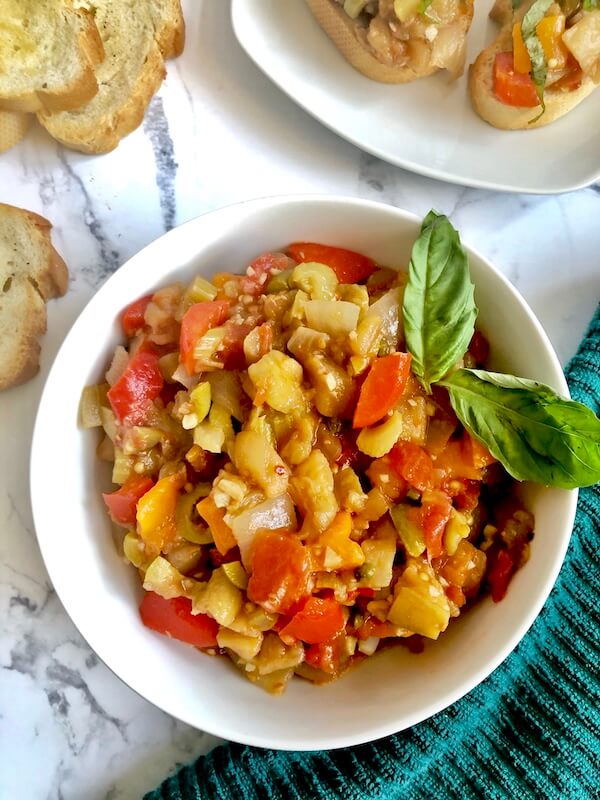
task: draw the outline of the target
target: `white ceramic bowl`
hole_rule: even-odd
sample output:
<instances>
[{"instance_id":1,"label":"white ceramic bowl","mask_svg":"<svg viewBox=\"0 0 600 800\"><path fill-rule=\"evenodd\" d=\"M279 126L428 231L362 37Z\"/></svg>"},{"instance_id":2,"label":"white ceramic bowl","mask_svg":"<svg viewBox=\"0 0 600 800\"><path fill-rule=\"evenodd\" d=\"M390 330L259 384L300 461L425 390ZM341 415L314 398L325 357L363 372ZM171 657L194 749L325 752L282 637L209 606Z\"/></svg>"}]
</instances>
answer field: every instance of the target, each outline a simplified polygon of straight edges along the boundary
<instances>
[{"instance_id":1,"label":"white ceramic bowl","mask_svg":"<svg viewBox=\"0 0 600 800\"><path fill-rule=\"evenodd\" d=\"M314 240L358 250L389 266L405 267L421 223L412 215L389 206L349 198L302 196L250 201L207 214L172 231L142 250L107 281L80 315L59 352L44 389L33 437L31 468L32 505L39 543L50 577L65 608L88 643L116 675L147 700L181 720L223 738L265 747L304 750L341 747L366 742L401 730L426 719L466 694L506 658L533 622L553 586L567 548L575 512L576 492L526 487L528 503L536 518L536 534L529 563L517 573L504 600L496 605L487 599L451 625L437 643L427 643L424 654L412 655L402 647L378 654L334 683L320 688L294 679L283 696L271 697L244 679L226 659L209 657L192 648L150 631L141 624L138 613L141 589L137 573L118 557L100 492L110 487L108 469L95 458L96 435L77 426L78 405L82 386L99 381L121 336L118 315L128 302L170 282L222 270L241 271L261 250L278 249L295 240ZM469 253L482 331L491 338L495 367L543 381L566 395L567 388L557 357L533 313L505 278L473 251Z\"/></svg>"}]
</instances>

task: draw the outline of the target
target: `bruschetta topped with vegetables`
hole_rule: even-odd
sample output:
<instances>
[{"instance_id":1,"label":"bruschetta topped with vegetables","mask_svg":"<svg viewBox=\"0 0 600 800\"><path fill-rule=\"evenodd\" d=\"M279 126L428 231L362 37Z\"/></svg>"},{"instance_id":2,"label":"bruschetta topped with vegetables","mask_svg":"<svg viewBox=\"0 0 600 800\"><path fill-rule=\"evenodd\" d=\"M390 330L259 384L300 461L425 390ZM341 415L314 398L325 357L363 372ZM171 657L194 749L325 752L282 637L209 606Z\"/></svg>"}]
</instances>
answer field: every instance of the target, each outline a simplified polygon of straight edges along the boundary
<instances>
[{"instance_id":1,"label":"bruschetta topped with vegetables","mask_svg":"<svg viewBox=\"0 0 600 800\"><path fill-rule=\"evenodd\" d=\"M462 74L464 67L466 38L473 16L473 0L306 0L315 18L349 63L368 78L385 83L405 83L431 74L439 70L447 70L455 77Z\"/></svg>"},{"instance_id":2,"label":"bruschetta topped with vegetables","mask_svg":"<svg viewBox=\"0 0 600 800\"><path fill-rule=\"evenodd\" d=\"M527 129L546 125L567 113L593 92L600 80L600 0L526 0L508 17L503 13L504 24L496 40L480 54L470 70L469 89L474 108L483 119L495 127L505 129Z\"/></svg>"}]
</instances>

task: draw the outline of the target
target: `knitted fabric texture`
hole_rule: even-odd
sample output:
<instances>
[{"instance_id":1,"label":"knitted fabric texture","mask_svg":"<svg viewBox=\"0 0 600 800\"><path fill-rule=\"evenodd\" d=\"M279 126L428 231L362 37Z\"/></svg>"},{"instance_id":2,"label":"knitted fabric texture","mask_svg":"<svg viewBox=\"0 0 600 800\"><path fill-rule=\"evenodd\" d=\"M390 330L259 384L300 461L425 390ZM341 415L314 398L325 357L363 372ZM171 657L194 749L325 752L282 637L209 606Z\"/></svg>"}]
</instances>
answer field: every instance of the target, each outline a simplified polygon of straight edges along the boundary
<instances>
[{"instance_id":1,"label":"knitted fabric texture","mask_svg":"<svg viewBox=\"0 0 600 800\"><path fill-rule=\"evenodd\" d=\"M581 800L600 797L600 656L598 542L600 527L600 484L580 491L576 521L568 553L556 584L541 614L519 646L491 676L460 701L428 720L404 732L370 744L331 752L300 753L265 750L233 744L222 745L185 767L145 796L145 800L256 800L287 800L342 797L346 800L384 800L428 798L458 799ZM565 372L573 398L588 405L598 414L600 410L600 305L588 332Z\"/></svg>"}]
</instances>

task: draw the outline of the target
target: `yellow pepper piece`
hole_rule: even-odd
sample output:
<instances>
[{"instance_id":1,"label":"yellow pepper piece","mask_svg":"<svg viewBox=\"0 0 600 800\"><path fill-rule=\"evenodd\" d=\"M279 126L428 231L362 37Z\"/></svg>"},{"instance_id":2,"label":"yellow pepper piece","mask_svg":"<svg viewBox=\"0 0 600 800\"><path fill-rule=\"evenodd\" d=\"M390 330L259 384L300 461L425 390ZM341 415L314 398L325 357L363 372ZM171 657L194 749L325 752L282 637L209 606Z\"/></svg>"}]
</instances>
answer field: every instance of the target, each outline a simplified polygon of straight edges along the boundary
<instances>
[{"instance_id":1,"label":"yellow pepper piece","mask_svg":"<svg viewBox=\"0 0 600 800\"><path fill-rule=\"evenodd\" d=\"M547 60L549 69L553 70L558 69L562 69L566 64L569 52L562 40L562 36L565 30L565 16L562 14L543 17L536 27L536 32Z\"/></svg>"},{"instance_id":2,"label":"yellow pepper piece","mask_svg":"<svg viewBox=\"0 0 600 800\"><path fill-rule=\"evenodd\" d=\"M136 514L138 535L152 551L159 552L176 536L176 506L182 479L179 475L170 475L160 480L138 501Z\"/></svg>"},{"instance_id":3,"label":"yellow pepper piece","mask_svg":"<svg viewBox=\"0 0 600 800\"><path fill-rule=\"evenodd\" d=\"M363 564L365 560L364 552L358 543L351 540L350 536L352 528L351 514L345 510L337 514L327 529L320 535L314 551L319 570L332 571L357 568Z\"/></svg>"},{"instance_id":4,"label":"yellow pepper piece","mask_svg":"<svg viewBox=\"0 0 600 800\"><path fill-rule=\"evenodd\" d=\"M517 73L524 74L529 74L532 68L530 56L524 42L520 23L516 23L513 27L512 35L513 45L513 50L514 68Z\"/></svg>"}]
</instances>

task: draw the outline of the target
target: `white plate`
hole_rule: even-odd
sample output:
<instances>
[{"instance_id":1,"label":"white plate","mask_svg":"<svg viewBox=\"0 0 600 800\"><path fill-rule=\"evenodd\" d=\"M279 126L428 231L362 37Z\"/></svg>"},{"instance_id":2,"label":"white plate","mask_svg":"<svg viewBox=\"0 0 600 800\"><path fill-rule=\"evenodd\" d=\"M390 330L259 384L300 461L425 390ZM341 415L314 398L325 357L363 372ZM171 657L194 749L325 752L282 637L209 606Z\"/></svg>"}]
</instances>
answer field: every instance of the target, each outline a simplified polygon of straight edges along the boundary
<instances>
[{"instance_id":1,"label":"white plate","mask_svg":"<svg viewBox=\"0 0 600 800\"><path fill-rule=\"evenodd\" d=\"M255 64L298 104L332 130L359 147L391 163L423 175L463 185L505 191L546 194L569 191L589 185L600 178L600 138L597 133L600 116L600 90L594 93L570 114L547 127L538 130L510 132L493 129L471 110L465 76L452 83L444 72L408 85L384 85L365 78L347 63L315 21L303 0L232 0L232 22L237 39ZM492 0L478 0L470 34L467 64L472 63L481 49L495 37L496 26L487 19Z\"/></svg>"}]
</instances>

